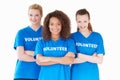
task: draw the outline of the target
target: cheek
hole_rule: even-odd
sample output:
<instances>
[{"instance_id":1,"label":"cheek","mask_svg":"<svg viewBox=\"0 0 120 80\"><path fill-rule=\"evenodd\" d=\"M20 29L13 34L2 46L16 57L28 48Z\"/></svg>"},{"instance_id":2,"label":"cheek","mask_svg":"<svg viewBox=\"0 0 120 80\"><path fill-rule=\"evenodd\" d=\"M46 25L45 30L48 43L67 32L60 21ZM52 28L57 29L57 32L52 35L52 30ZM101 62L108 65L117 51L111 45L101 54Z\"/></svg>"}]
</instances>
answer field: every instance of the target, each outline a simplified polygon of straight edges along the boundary
<instances>
[{"instance_id":1,"label":"cheek","mask_svg":"<svg viewBox=\"0 0 120 80\"><path fill-rule=\"evenodd\" d=\"M79 23L77 23L78 28L81 24Z\"/></svg>"},{"instance_id":2,"label":"cheek","mask_svg":"<svg viewBox=\"0 0 120 80\"><path fill-rule=\"evenodd\" d=\"M86 23L85 26L88 26L89 23Z\"/></svg>"},{"instance_id":3,"label":"cheek","mask_svg":"<svg viewBox=\"0 0 120 80\"><path fill-rule=\"evenodd\" d=\"M59 26L60 32L62 30L62 26Z\"/></svg>"},{"instance_id":4,"label":"cheek","mask_svg":"<svg viewBox=\"0 0 120 80\"><path fill-rule=\"evenodd\" d=\"M41 20L41 17L37 17L38 20Z\"/></svg>"},{"instance_id":5,"label":"cheek","mask_svg":"<svg viewBox=\"0 0 120 80\"><path fill-rule=\"evenodd\" d=\"M50 33L52 29L49 25L49 27Z\"/></svg>"},{"instance_id":6,"label":"cheek","mask_svg":"<svg viewBox=\"0 0 120 80\"><path fill-rule=\"evenodd\" d=\"M30 21L32 21L32 18L29 18Z\"/></svg>"}]
</instances>

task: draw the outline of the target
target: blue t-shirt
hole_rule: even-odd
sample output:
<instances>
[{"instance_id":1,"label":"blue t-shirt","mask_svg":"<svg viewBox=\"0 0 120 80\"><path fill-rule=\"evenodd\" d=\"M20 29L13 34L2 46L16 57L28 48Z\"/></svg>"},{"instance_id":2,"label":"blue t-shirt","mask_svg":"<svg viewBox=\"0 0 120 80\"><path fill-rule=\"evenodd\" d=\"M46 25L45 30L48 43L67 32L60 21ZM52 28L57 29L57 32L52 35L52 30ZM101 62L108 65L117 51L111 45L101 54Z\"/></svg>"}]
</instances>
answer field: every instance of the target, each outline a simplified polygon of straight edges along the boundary
<instances>
[{"instance_id":1,"label":"blue t-shirt","mask_svg":"<svg viewBox=\"0 0 120 80\"><path fill-rule=\"evenodd\" d=\"M76 53L75 44L73 40L72 39L68 39L64 40L60 38L61 39L59 39L55 41L51 39L48 41L44 41L43 39L38 42L36 46L35 54L35 58L37 54L40 54L44 56L53 57L61 57L65 56L68 52L73 52L74 54ZM39 80L70 80L70 65L56 64L52 64L54 65L42 66L41 65L41 70L39 76Z\"/></svg>"},{"instance_id":2,"label":"blue t-shirt","mask_svg":"<svg viewBox=\"0 0 120 80\"><path fill-rule=\"evenodd\" d=\"M19 46L23 46L25 51L27 50L31 51L35 51L35 47L37 42L41 39L42 39L42 32L41 34L42 30L42 26L36 31L35 31L28 26L24 28L20 30L19 30L16 36L14 44L14 49L17 50L15 49ZM14 78L25 78L38 79L40 68L41 67L37 65L36 62L29 62L18 60L17 59L16 67L14 75Z\"/></svg>"},{"instance_id":3,"label":"blue t-shirt","mask_svg":"<svg viewBox=\"0 0 120 80\"><path fill-rule=\"evenodd\" d=\"M103 42L102 36L98 33L96 32L92 32L87 38L85 37L78 31L78 32L73 33L71 37L73 38L76 44L76 49L77 53L82 53L88 55L93 55L94 51L95 52L98 54L103 54L103 55L105 54ZM84 62L85 63L73 64L71 67L71 71L72 77L71 75L71 80L99 80L99 74L98 65L96 63Z\"/></svg>"}]
</instances>

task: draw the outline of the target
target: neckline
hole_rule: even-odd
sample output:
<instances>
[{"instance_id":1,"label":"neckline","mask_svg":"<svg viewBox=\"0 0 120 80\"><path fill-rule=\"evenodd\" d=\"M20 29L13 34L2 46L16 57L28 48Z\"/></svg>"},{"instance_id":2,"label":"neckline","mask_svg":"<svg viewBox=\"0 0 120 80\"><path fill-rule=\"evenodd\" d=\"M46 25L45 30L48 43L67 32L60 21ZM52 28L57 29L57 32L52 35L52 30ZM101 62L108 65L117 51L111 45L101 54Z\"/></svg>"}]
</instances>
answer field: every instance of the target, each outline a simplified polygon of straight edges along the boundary
<instances>
[{"instance_id":1,"label":"neckline","mask_svg":"<svg viewBox=\"0 0 120 80\"><path fill-rule=\"evenodd\" d=\"M87 36L83 35L80 31L78 31L83 37L87 39L88 38L92 35L93 32L91 31Z\"/></svg>"},{"instance_id":2,"label":"neckline","mask_svg":"<svg viewBox=\"0 0 120 80\"><path fill-rule=\"evenodd\" d=\"M41 26L36 30L35 31L32 27L28 26L29 28L30 29L34 32L38 32L41 28L43 26L39 25Z\"/></svg>"},{"instance_id":3,"label":"neckline","mask_svg":"<svg viewBox=\"0 0 120 80\"><path fill-rule=\"evenodd\" d=\"M51 41L56 42L57 42L62 39L60 38L59 38L55 40L51 38Z\"/></svg>"}]
</instances>

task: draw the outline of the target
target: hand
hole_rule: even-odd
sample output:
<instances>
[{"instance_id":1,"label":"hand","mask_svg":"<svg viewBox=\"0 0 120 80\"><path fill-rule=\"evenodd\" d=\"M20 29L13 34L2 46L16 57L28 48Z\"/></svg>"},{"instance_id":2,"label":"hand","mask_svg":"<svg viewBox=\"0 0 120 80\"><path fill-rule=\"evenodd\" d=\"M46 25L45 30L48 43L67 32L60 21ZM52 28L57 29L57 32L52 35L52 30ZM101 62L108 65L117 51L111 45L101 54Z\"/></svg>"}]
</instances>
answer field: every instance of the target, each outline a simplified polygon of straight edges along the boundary
<instances>
[{"instance_id":1,"label":"hand","mask_svg":"<svg viewBox=\"0 0 120 80\"><path fill-rule=\"evenodd\" d=\"M91 56L97 56L96 52Z\"/></svg>"}]
</instances>

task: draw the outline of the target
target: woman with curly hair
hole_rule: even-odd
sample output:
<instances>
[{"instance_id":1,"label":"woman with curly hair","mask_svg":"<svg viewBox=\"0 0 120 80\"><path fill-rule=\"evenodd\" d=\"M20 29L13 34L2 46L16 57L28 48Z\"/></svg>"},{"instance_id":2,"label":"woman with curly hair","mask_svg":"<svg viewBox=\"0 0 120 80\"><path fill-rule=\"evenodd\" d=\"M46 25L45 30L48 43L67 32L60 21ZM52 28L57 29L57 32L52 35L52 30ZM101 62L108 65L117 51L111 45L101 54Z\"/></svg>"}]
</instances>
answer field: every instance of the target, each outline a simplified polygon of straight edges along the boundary
<instances>
[{"instance_id":1,"label":"woman with curly hair","mask_svg":"<svg viewBox=\"0 0 120 80\"><path fill-rule=\"evenodd\" d=\"M73 40L69 38L70 36L70 20L68 16L63 12L58 10L56 10L48 14L45 18L43 26L43 39L38 41L38 43L37 43L34 56L36 60L36 63L41 66L41 70L39 76L39 80L70 80L70 64L72 64L74 60L75 54L76 53L75 44Z\"/></svg>"}]
</instances>

